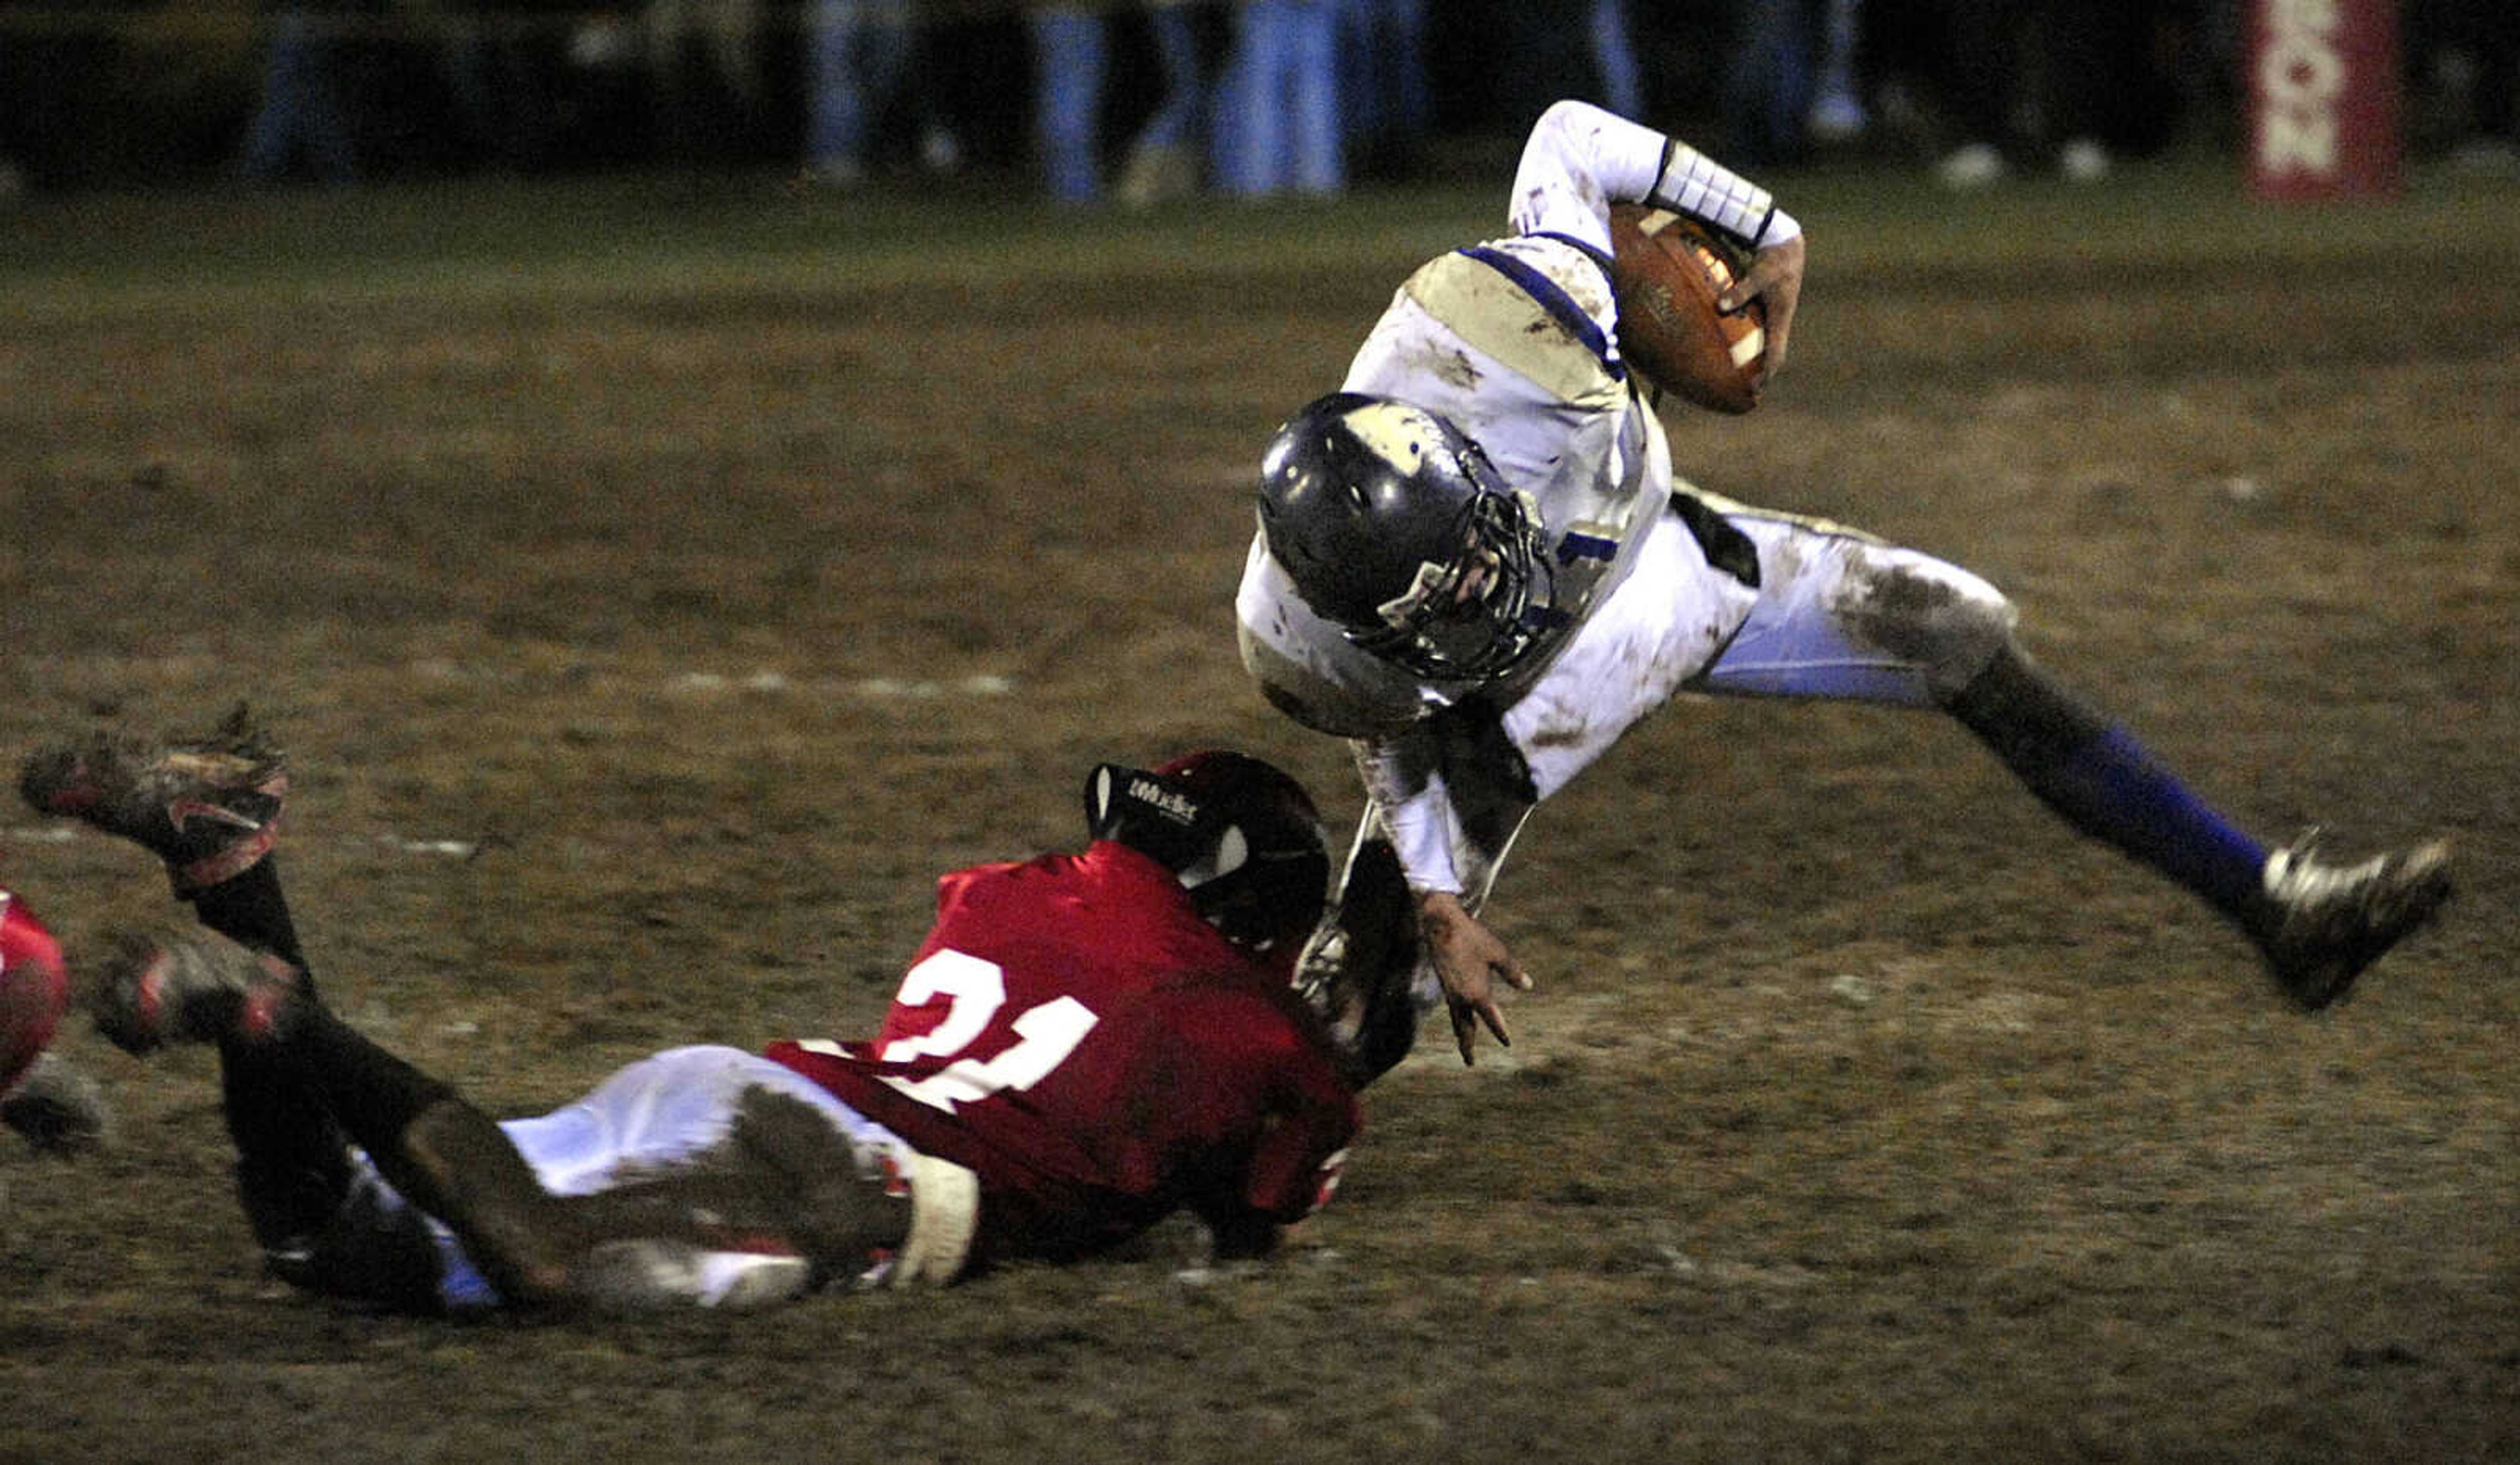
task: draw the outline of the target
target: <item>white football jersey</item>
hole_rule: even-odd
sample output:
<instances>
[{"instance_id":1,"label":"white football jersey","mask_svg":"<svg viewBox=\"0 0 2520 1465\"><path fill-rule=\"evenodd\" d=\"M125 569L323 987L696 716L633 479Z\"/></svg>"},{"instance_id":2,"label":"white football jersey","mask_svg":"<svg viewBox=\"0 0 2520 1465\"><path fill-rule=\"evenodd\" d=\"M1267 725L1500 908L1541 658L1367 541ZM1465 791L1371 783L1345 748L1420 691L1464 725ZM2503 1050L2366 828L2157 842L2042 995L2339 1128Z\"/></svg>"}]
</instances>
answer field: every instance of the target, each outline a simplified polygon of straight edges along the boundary
<instances>
[{"instance_id":1,"label":"white football jersey","mask_svg":"<svg viewBox=\"0 0 2520 1465\"><path fill-rule=\"evenodd\" d=\"M1606 269L1608 204L1644 198L1663 164L1665 138L1592 109L1555 109L1533 135L1514 187L1513 236L1444 253L1406 280L1349 366L1343 389L1401 399L1444 416L1480 445L1508 486L1530 501L1549 562L1535 588L1547 622L1532 654L1495 681L1427 681L1352 646L1338 626L1305 607L1287 574L1255 536L1237 603L1243 659L1273 704L1314 729L1366 741L1361 754L1371 795L1387 817L1416 886L1474 889L1493 856L1464 861L1460 822L1424 770L1430 761L1399 745L1422 719L1474 694L1500 709L1529 704L1506 728L1530 763L1537 721L1587 720L1598 702L1600 725L1622 727L1713 657L1746 614L1754 593L1734 577L1710 569L1695 539L1672 518L1673 468L1664 427L1616 349L1616 309ZM1580 651L1641 562L1649 537L1666 541L1653 556L1654 578L1613 648ZM1654 664L1620 670L1608 663L1635 651L1638 627L1652 626ZM1532 765L1545 794L1574 768Z\"/></svg>"}]
</instances>

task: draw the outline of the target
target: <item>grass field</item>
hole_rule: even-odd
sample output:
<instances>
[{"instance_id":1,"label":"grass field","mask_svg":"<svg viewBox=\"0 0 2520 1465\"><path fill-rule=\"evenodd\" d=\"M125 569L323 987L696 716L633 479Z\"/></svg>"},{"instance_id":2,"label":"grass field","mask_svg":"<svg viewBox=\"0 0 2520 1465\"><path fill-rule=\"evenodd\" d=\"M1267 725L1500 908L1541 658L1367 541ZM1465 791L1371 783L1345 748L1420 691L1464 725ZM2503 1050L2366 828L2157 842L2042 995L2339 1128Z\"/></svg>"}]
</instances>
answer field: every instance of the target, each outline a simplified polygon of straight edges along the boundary
<instances>
[{"instance_id":1,"label":"grass field","mask_svg":"<svg viewBox=\"0 0 2520 1465\"><path fill-rule=\"evenodd\" d=\"M434 1323L344 1313L265 1282L229 1192L211 1064L188 1053L144 1066L74 1030L60 1050L102 1081L119 1119L111 1150L73 1163L0 1144L0 1461L317 1460L1380 1461L2479 1461L2520 1458L2520 185L2421 171L2390 205L2262 208L2226 169L2191 161L1956 199L1899 172L1772 179L1814 235L1795 366L1752 417L1672 419L1682 470L1716 492L1853 522L1977 568L2020 603L2026 642L2258 831L2327 822L2348 850L2446 830L2459 846L2461 900L2334 1013L2296 1016L2209 914L2054 824L1955 727L1858 708L1683 703L1535 817L1491 912L1542 984L1513 1006L1516 1044L1464 1071L1437 1036L1377 1089L1341 1197L1265 1269L1209 1271L1186 1229L1104 1264L1012 1271L940 1296L828 1298L770 1315L545 1325ZM937 872L1077 839L1074 786L1091 762L1233 742L1300 771L1343 825L1357 809L1344 751L1275 718L1243 681L1230 632L1255 452L1283 412L1328 386L1405 270L1501 217L1505 159L1490 186L1092 217L961 195L834 200L762 179L453 184L331 195L37 197L0 219L0 749L20 751L102 724L196 729L244 698L291 744L300 774L285 859L301 932L337 1007L502 1113L545 1108L661 1044L869 1030L925 924ZM11 808L0 812L0 872L72 945L185 917L139 852Z\"/></svg>"}]
</instances>

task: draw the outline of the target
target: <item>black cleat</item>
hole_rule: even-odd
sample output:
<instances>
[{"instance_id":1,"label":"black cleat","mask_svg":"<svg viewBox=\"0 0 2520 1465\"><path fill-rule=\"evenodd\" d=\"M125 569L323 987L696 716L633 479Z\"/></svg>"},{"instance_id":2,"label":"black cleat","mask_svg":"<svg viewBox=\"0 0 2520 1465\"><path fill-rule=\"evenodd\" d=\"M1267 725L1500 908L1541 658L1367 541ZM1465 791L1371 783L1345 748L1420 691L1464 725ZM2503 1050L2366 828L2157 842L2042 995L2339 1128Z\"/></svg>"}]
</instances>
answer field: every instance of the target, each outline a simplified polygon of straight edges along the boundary
<instances>
[{"instance_id":1,"label":"black cleat","mask_svg":"<svg viewBox=\"0 0 2520 1465\"><path fill-rule=\"evenodd\" d=\"M2431 922L2452 893L2448 843L2434 841L2344 867L2323 862L2314 854L2319 832L2314 830L2270 856L2264 872L2264 905L2252 932L2276 979L2299 1007L2314 1012L2344 998L2361 973L2405 937Z\"/></svg>"},{"instance_id":2,"label":"black cleat","mask_svg":"<svg viewBox=\"0 0 2520 1465\"><path fill-rule=\"evenodd\" d=\"M241 704L215 732L204 738L153 747L99 736L82 745L43 750L28 759L21 774L20 791L28 805L42 813L70 817L139 845L165 860L177 895L189 897L258 863L274 845L290 782L285 755L267 745Z\"/></svg>"},{"instance_id":3,"label":"black cleat","mask_svg":"<svg viewBox=\"0 0 2520 1465\"><path fill-rule=\"evenodd\" d=\"M303 987L295 969L277 957L257 953L223 939L203 938L162 943L127 940L103 966L90 1004L98 1031L128 1054L145 1055L171 1044L241 1039L249 1041L268 1035Z\"/></svg>"}]
</instances>

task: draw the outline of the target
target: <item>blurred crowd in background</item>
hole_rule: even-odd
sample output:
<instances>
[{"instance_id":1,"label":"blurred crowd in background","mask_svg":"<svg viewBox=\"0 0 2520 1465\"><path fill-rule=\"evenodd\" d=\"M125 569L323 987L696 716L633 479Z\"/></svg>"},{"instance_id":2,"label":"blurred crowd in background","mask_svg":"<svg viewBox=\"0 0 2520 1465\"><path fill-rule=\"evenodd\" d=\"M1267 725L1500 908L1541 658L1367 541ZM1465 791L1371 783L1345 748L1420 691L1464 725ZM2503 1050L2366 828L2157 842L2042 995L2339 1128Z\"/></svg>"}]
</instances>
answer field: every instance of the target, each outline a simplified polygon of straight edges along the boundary
<instances>
[{"instance_id":1,"label":"blurred crowd in background","mask_svg":"<svg viewBox=\"0 0 2520 1465\"><path fill-rule=\"evenodd\" d=\"M788 169L809 186L846 192L969 173L1076 206L1143 206L1193 194L1329 194L1365 181L1441 175L1461 140L1517 136L1554 97L1582 96L1678 134L1744 171L1856 158L1922 163L1955 190L2038 174L2098 183L2123 161L2184 147L2230 147L2239 132L2252 0L87 0L77 5L0 2L0 193L201 183L292 188L472 171L519 174L632 167ZM2520 174L2513 89L2520 63L2520 4L2510 0L2398 0L2405 144L2412 155Z\"/></svg>"}]
</instances>

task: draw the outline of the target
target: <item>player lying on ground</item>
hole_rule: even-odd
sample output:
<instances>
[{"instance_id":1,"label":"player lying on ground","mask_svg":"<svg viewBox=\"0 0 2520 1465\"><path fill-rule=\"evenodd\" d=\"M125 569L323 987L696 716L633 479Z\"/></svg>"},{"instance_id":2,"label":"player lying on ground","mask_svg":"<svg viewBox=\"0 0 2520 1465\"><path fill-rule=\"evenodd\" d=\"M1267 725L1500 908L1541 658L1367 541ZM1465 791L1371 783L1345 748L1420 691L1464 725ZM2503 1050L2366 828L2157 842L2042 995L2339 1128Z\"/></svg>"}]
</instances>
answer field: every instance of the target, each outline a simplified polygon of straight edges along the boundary
<instances>
[{"instance_id":1,"label":"player lying on ground","mask_svg":"<svg viewBox=\"0 0 2520 1465\"><path fill-rule=\"evenodd\" d=\"M938 915L875 1040L678 1048L629 1066L563 1110L504 1123L353 1030L321 1001L293 930L273 850L287 789L286 764L239 716L209 739L159 750L101 739L30 759L21 789L38 811L74 816L158 853L212 937L130 943L99 971L91 998L100 1031L135 1055L177 1041L216 1043L244 1208L275 1274L318 1292L417 1310L504 1305L742 1305L791 1298L828 1283L946 1282L1006 1259L1070 1259L1111 1248L1184 1209L1209 1224L1221 1257L1256 1256L1327 1199L1360 1122L1355 1090L1406 1051L1407 1028L1337 1039L1289 984L1299 953L1322 921L1328 863L1314 806L1299 785L1270 765L1234 753L1201 752L1146 772L1104 765L1088 782L1089 846L1081 852L966 869L941 880ZM1380 961L1395 998L1372 1003L1361 965L1335 972L1330 999L1416 1021L1404 992L1415 960L1406 892L1390 859L1381 905L1344 943Z\"/></svg>"},{"instance_id":2,"label":"player lying on ground","mask_svg":"<svg viewBox=\"0 0 2520 1465\"><path fill-rule=\"evenodd\" d=\"M2283 989L2305 1010L2335 1002L2368 964L2434 915L2451 891L2448 848L2436 842L2345 867L2318 859L2308 839L2272 851L2196 797L2126 730L2058 685L2014 640L2014 607L1974 573L1843 527L1723 500L1675 478L1664 426L1616 350L1619 323L1607 272L1610 206L1642 203L1697 218L1753 253L1724 306L1765 299L1769 377L1781 367L1805 263L1801 229L1766 193L1672 139L1585 104L1559 102L1531 132L1511 189L1511 237L1447 253L1410 275L1352 361L1342 389L1297 411L1269 445L1238 613L1243 661L1272 704L1310 728L1353 740L1369 801L1364 829L1389 832L1419 900L1425 949L1467 1060L1479 1026L1506 1039L1497 987L1530 985L1521 962L1476 919L1510 842L1532 808L1603 755L1633 724L1682 691L1855 700L1949 712L2067 821L2198 894L2254 939Z\"/></svg>"}]
</instances>

